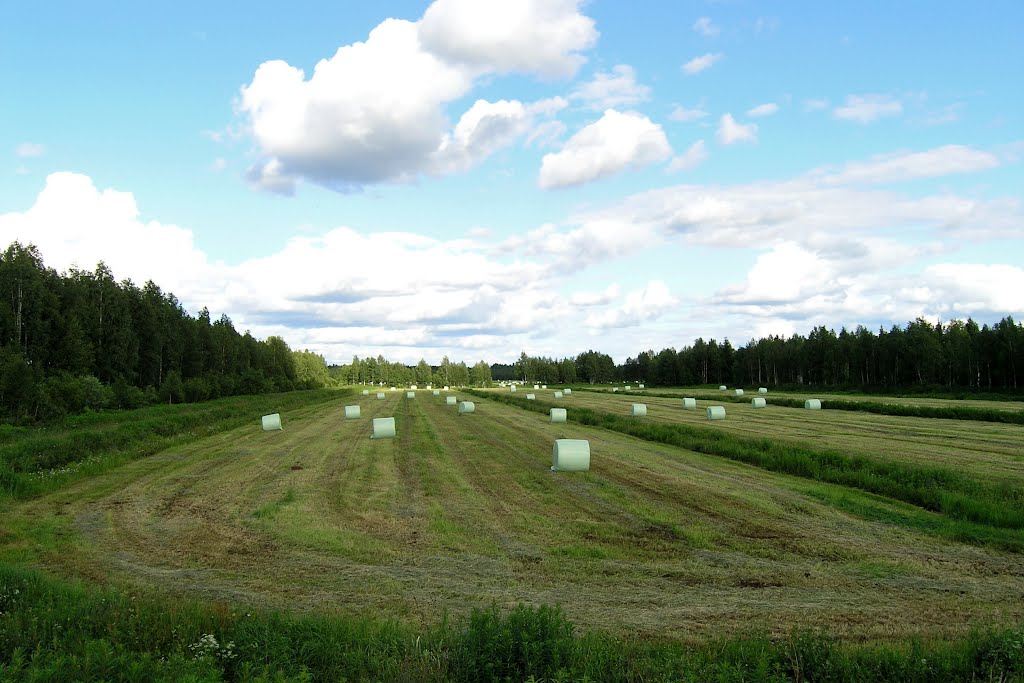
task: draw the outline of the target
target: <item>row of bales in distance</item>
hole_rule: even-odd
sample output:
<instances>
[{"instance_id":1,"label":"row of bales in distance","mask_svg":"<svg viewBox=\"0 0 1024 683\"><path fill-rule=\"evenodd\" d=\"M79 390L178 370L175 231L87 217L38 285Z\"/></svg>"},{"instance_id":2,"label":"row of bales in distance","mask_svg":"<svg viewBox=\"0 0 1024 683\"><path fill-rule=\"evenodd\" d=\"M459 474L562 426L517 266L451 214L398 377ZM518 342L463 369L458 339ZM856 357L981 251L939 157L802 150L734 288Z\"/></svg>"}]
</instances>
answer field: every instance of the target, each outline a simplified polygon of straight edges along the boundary
<instances>
[{"instance_id":1,"label":"row of bales in distance","mask_svg":"<svg viewBox=\"0 0 1024 683\"><path fill-rule=\"evenodd\" d=\"M711 420L724 420L726 416L726 408L721 405L713 405L706 408L706 419ZM758 387L758 396L751 398L751 407L757 409L766 408L767 402L764 397L768 392L767 387ZM629 414L633 417L643 417L647 415L647 405L640 403L632 403ZM697 410L697 399L693 397L683 397L681 407L685 410ZM819 399L805 399L804 409L815 410L821 410L821 403ZM743 389L737 388L733 390L736 397L741 397L745 393ZM729 390L727 386L722 385L718 388L724 392ZM624 385L623 391L628 391L632 389L631 385ZM610 390L614 393L619 392L619 387L614 387ZM639 384L638 389L645 389L645 384Z\"/></svg>"}]
</instances>

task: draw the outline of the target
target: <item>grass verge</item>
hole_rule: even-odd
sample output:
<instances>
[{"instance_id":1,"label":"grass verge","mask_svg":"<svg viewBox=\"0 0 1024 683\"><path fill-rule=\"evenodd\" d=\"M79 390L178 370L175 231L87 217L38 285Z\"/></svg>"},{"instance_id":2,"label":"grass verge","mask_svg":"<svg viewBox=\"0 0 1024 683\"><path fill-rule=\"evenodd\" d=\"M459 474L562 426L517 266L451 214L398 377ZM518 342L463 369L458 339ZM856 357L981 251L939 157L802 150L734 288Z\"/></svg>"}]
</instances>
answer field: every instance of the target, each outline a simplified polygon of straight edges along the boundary
<instances>
[{"instance_id":1,"label":"grass verge","mask_svg":"<svg viewBox=\"0 0 1024 683\"><path fill-rule=\"evenodd\" d=\"M493 607L474 611L466 618L418 628L401 623L325 615L294 615L141 596L58 581L36 571L0 568L0 679L7 681L69 680L141 681L297 681L348 680L457 681L716 681L895 680L917 681L1018 680L1024 675L1024 630L1015 628L975 631L956 641L914 641L882 645L841 643L821 633L800 630L776 640L753 634L692 644L618 639L599 633L579 633L557 607L518 606L504 613Z\"/></svg>"}]
</instances>

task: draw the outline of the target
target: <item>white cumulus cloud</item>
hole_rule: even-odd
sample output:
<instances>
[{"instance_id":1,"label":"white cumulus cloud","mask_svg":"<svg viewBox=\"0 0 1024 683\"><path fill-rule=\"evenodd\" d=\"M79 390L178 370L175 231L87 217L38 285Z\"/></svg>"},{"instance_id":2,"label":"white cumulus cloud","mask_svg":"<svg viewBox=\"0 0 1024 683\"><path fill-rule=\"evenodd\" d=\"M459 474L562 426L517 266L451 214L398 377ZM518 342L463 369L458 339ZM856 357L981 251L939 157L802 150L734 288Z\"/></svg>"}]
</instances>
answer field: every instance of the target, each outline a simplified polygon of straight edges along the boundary
<instances>
[{"instance_id":1,"label":"white cumulus cloud","mask_svg":"<svg viewBox=\"0 0 1024 683\"><path fill-rule=\"evenodd\" d=\"M590 108L602 111L609 108L632 105L647 100L650 96L650 88L636 82L636 75L634 69L630 66L625 64L615 65L611 73L599 72L589 81L577 87L570 95L570 99L580 101Z\"/></svg>"},{"instance_id":2,"label":"white cumulus cloud","mask_svg":"<svg viewBox=\"0 0 1024 683\"><path fill-rule=\"evenodd\" d=\"M779 108L777 104L773 103L763 103L752 108L747 111L747 115L753 117L761 117L773 115L778 112Z\"/></svg>"},{"instance_id":3,"label":"white cumulus cloud","mask_svg":"<svg viewBox=\"0 0 1024 683\"><path fill-rule=\"evenodd\" d=\"M866 95L851 95L847 97L845 103L833 109L833 116L838 119L857 122L863 124L871 123L883 117L896 116L903 112L902 102L888 95L868 94Z\"/></svg>"},{"instance_id":4,"label":"white cumulus cloud","mask_svg":"<svg viewBox=\"0 0 1024 683\"><path fill-rule=\"evenodd\" d=\"M25 142L16 146L15 151L15 155L20 158L26 158L39 157L45 154L46 149L45 145L36 143Z\"/></svg>"},{"instance_id":5,"label":"white cumulus cloud","mask_svg":"<svg viewBox=\"0 0 1024 683\"><path fill-rule=\"evenodd\" d=\"M681 122L689 122L699 120L708 116L708 113L699 107L690 108L680 105L675 107L669 116L670 120Z\"/></svg>"},{"instance_id":6,"label":"white cumulus cloud","mask_svg":"<svg viewBox=\"0 0 1024 683\"><path fill-rule=\"evenodd\" d=\"M587 327L601 330L605 329L632 326L651 321L656 319L678 304L678 300L671 292L668 286L662 280L652 280L642 289L633 291L627 294L624 302L619 306L587 316L585 323Z\"/></svg>"},{"instance_id":7,"label":"white cumulus cloud","mask_svg":"<svg viewBox=\"0 0 1024 683\"><path fill-rule=\"evenodd\" d=\"M741 124L736 121L730 113L725 113L720 119L719 127L716 133L716 138L721 144L730 145L741 142L756 142L757 136L758 126L752 123L748 124Z\"/></svg>"},{"instance_id":8,"label":"white cumulus cloud","mask_svg":"<svg viewBox=\"0 0 1024 683\"><path fill-rule=\"evenodd\" d=\"M724 56L722 53L704 53L706 54L691 59L682 66L682 70L688 75L695 75L711 67Z\"/></svg>"},{"instance_id":9,"label":"white cumulus cloud","mask_svg":"<svg viewBox=\"0 0 1024 683\"><path fill-rule=\"evenodd\" d=\"M709 156L703 140L698 140L691 145L684 153L673 158L669 167L669 171L676 171L689 170L703 163Z\"/></svg>"},{"instance_id":10,"label":"white cumulus cloud","mask_svg":"<svg viewBox=\"0 0 1024 683\"><path fill-rule=\"evenodd\" d=\"M619 112L609 108L599 120L586 126L570 138L561 150L555 153L546 154L543 158L539 176L539 185L546 189L578 185L609 176L630 168L639 168L668 158L671 154L671 148L661 127L643 115L633 112Z\"/></svg>"},{"instance_id":11,"label":"white cumulus cloud","mask_svg":"<svg viewBox=\"0 0 1024 683\"><path fill-rule=\"evenodd\" d=\"M714 37L720 34L720 28L708 17L704 16L697 19L693 25L693 30L706 37Z\"/></svg>"}]
</instances>

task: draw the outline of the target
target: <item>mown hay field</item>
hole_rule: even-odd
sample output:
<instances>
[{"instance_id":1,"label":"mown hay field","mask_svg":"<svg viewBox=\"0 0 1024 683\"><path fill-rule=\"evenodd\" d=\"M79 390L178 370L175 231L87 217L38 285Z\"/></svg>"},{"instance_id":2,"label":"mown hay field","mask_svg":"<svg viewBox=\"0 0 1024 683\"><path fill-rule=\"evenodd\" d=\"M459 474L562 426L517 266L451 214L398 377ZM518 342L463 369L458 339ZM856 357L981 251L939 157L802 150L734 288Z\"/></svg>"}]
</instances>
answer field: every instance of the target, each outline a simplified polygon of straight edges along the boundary
<instances>
[{"instance_id":1,"label":"mown hay field","mask_svg":"<svg viewBox=\"0 0 1024 683\"><path fill-rule=\"evenodd\" d=\"M543 415L475 396L476 413L462 416L441 397L388 392L386 400L360 395L361 419L345 420L343 406L334 403L284 414L284 431L263 433L259 421L148 457L5 509L0 551L7 562L44 567L60 575L212 601L433 623L446 614L464 614L474 607L559 603L577 626L620 634L686 639L761 631L784 636L795 627L819 628L851 640L960 636L973 627L1020 623L1024 613L1024 555L983 545L961 543L885 519L858 515L828 502L839 497L901 512L910 506L852 489L790 476L577 423L550 424ZM729 419L715 428L742 430L767 438L826 440L837 447L922 460L956 461L975 476L1021 482L1022 427L868 415L771 408L756 411L729 404ZM550 472L552 441L565 437L590 439L593 465L585 474ZM561 400L568 409L584 405L628 412L629 398L577 392ZM664 399L648 398L648 420L704 420ZM395 416L397 439L369 440L373 417Z\"/></svg>"}]
</instances>

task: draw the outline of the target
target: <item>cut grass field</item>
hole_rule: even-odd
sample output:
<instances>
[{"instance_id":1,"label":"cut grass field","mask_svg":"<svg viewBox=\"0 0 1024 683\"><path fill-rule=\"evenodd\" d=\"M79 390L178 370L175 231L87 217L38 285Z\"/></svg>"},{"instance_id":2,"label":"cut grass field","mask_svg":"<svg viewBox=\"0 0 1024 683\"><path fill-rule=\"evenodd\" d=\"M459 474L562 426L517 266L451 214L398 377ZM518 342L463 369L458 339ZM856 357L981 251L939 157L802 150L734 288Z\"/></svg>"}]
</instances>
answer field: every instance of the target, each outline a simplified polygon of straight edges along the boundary
<instances>
[{"instance_id":1,"label":"cut grass field","mask_svg":"<svg viewBox=\"0 0 1024 683\"><path fill-rule=\"evenodd\" d=\"M284 414L285 431L262 433L256 419L242 427L169 449L31 500L4 504L0 533L0 558L8 565L46 568L55 574L157 594L296 611L397 619L414 625L435 624L444 614L465 615L474 607L559 604L578 627L616 634L692 641L759 631L781 638L798 627L821 628L850 642L963 637L973 626L1018 625L1024 620L1024 565L1021 555L940 537L898 520L940 516L849 488L811 481L579 424L549 424L542 415L478 398L476 414L461 416L441 398L420 391L414 400L390 391L385 401L363 396L346 399L361 404L362 419L346 421L338 401ZM552 441L560 437L588 438L594 454L590 473L550 473ZM957 424L961 440L980 427L978 477L998 465L1018 477L1021 453L987 454L987 424ZM398 439L369 440L371 419L395 415ZM564 400L568 406L610 400L628 407L628 399L577 394ZM650 399L649 420L662 419L662 409ZM834 436L804 428L816 439L833 440ZM907 426L876 437L883 444ZM730 405L729 430L739 423Z\"/></svg>"},{"instance_id":2,"label":"cut grass field","mask_svg":"<svg viewBox=\"0 0 1024 683\"><path fill-rule=\"evenodd\" d=\"M1017 488L1024 486L1024 429L1021 425L880 415L858 412L822 410L816 411L770 405L755 410L750 404L751 394L735 402L701 399L697 400L697 410L684 410L681 404L686 392L680 392L679 398L648 395L578 391L557 403L564 408L579 407L628 416L631 403L638 402L648 405L647 420L672 424L693 425L739 435L840 450L846 453L899 462L942 467L964 472L981 480ZM728 416L724 421L707 421L704 408L711 405L724 405ZM537 397L546 401L554 401L549 392Z\"/></svg>"}]
</instances>

